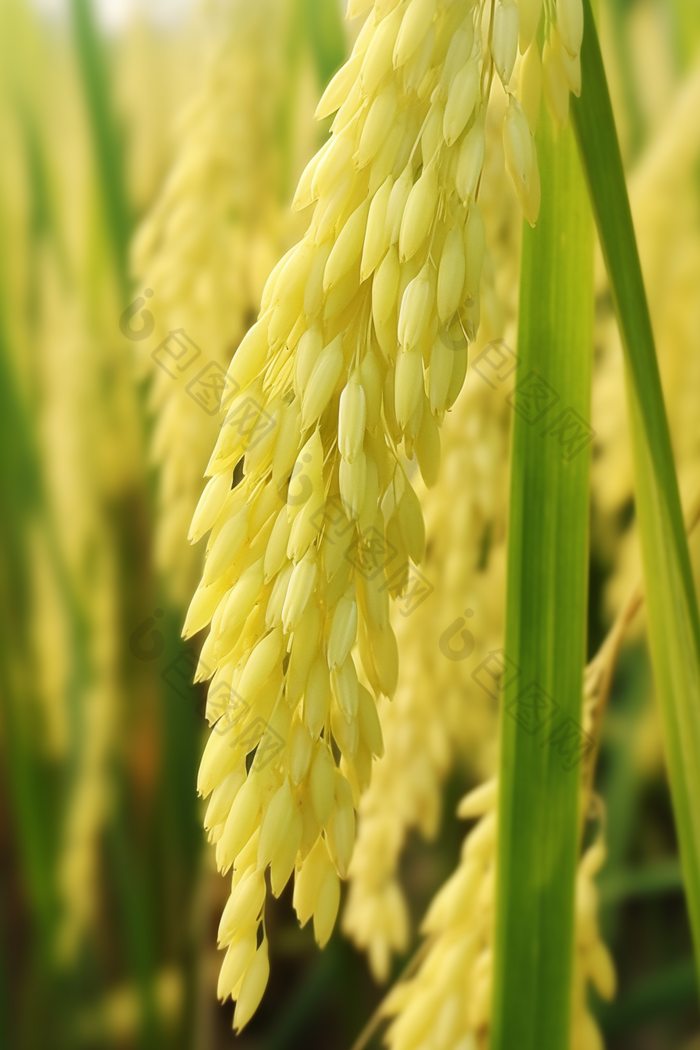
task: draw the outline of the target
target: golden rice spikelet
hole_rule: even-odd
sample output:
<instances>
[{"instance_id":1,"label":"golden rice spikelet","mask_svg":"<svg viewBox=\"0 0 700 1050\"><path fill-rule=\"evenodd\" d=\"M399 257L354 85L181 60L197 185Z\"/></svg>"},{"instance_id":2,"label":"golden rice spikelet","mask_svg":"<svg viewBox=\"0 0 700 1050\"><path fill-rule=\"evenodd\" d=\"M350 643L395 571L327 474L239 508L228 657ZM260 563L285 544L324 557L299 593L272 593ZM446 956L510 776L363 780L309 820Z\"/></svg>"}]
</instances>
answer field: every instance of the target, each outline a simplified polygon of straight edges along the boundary
<instances>
[{"instance_id":1,"label":"golden rice spikelet","mask_svg":"<svg viewBox=\"0 0 700 1050\"><path fill-rule=\"evenodd\" d=\"M307 234L275 266L264 288L258 322L244 341L246 367L232 363L228 380L236 389L206 471L211 483L194 515L192 535L210 531L204 573L185 620L186 637L210 625L197 675L211 679L207 716L213 729L200 766L199 791L217 801L207 822L220 869L242 876L246 864L270 870L273 893L280 893L294 870L299 920L314 918L317 941L326 940L339 905L337 881L349 870L355 835L355 810L370 781L373 757L383 749L376 702L395 693L398 676L398 649L389 614L390 600L406 601L414 586L413 564L422 558L426 534L405 461L415 457L425 484L435 484L440 456L439 425L459 394L467 370L467 343L477 335L486 247L484 223L476 196L492 60L485 23L491 5L415 0L396 4L376 0L345 67L336 74L318 105L318 117L335 115L329 139L303 172L294 200L298 211L313 207ZM263 579L242 620L230 610L242 575L262 561ZM223 978L219 993L237 998L253 965L260 976L267 969L248 952L243 969ZM508 11L500 55L504 77L512 61L513 15ZM437 269L452 230L448 251L464 259L449 279ZM230 933L231 951L241 931L262 922L263 907ZM457 176L463 143L474 129L459 186ZM434 354L438 382L430 378Z\"/></svg>"}]
</instances>

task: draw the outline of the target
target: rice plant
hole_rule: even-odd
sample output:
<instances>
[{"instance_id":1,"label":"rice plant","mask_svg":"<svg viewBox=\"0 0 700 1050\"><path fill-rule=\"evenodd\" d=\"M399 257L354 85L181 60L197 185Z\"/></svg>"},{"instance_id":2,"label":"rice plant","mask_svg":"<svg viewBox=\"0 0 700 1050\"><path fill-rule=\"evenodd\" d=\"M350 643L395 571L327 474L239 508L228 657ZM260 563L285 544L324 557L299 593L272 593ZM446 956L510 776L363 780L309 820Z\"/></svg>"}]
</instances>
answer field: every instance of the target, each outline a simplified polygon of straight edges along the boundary
<instances>
[{"instance_id":1,"label":"rice plant","mask_svg":"<svg viewBox=\"0 0 700 1050\"><path fill-rule=\"evenodd\" d=\"M393 1050L691 1049L700 1037L695 949L700 942L700 619L698 615L700 280L700 15L680 0L296 0L220 0L159 12L74 0L56 14L23 0L0 0L0 409L3 516L1 705L3 906L0 910L0 1040L8 1046L191 1048L385 1045Z\"/></svg>"}]
</instances>

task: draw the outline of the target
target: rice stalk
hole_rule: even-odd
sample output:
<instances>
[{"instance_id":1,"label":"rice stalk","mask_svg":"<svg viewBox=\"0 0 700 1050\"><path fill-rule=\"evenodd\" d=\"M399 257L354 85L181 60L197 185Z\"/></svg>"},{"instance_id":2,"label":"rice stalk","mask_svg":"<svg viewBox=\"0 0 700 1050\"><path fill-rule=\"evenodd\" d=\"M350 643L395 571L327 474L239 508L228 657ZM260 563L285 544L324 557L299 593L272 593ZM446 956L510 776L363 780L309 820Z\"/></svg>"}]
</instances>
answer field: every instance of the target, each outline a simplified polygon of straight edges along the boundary
<instances>
[{"instance_id":1,"label":"rice stalk","mask_svg":"<svg viewBox=\"0 0 700 1050\"><path fill-rule=\"evenodd\" d=\"M201 573L202 551L187 544L188 527L204 485L202 477L221 423L216 392L206 399L207 383L222 382L233 353L256 310L266 276L290 234L278 201L282 156L275 139L276 123L285 93L284 45L288 35L284 3L268 0L251 7L241 2L229 4L222 19L221 32L196 94L179 118L176 159L159 195L133 241L133 267L147 293L155 325L152 337L135 345L142 353L141 370L151 378L148 407L155 420L149 456L157 468L155 559L170 601L176 607L185 606ZM184 361L170 356L170 346L176 355L185 346Z\"/></svg>"}]
</instances>

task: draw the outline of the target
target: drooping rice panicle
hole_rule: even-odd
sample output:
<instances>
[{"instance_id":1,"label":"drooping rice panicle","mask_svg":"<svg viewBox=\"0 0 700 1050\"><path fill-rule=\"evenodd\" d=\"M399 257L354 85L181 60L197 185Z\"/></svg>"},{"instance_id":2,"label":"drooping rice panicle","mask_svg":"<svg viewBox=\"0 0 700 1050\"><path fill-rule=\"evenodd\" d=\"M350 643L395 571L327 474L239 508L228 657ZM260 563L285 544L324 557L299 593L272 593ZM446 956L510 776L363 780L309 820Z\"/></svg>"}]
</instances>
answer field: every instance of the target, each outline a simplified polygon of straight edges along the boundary
<instances>
[{"instance_id":1,"label":"drooping rice panicle","mask_svg":"<svg viewBox=\"0 0 700 1050\"><path fill-rule=\"evenodd\" d=\"M150 455L159 468L155 558L173 600L185 605L201 570L201 550L186 544L187 531L203 487L202 476L221 421L217 395L201 394L206 384L220 387L231 356L256 311L264 281L283 239L279 199L280 158L275 129L284 86L282 62L287 5L279 0L265 0L252 6L236 0L221 9L222 34L198 92L181 117L176 161L160 195L135 240L134 270L153 294L149 302L159 340L175 332L174 354L184 354L182 361L153 351L156 335L144 343L144 364L152 374L151 406L156 422ZM196 376L203 375L201 390Z\"/></svg>"},{"instance_id":2,"label":"drooping rice panicle","mask_svg":"<svg viewBox=\"0 0 700 1050\"><path fill-rule=\"evenodd\" d=\"M212 625L201 655L199 677L211 679L207 714L213 728L200 768L199 791L212 797L206 819L222 871L233 869L233 888L219 931L226 952L218 994L238 999L233 1024L240 1030L258 1006L270 971L264 921L264 870L270 865L272 889L277 895L295 871L295 908L302 924L312 916L319 944L330 937L354 842L354 811L382 744L375 699L395 691L399 656L389 617L389 599L405 597L426 542L422 513L402 458L415 456L426 485L435 483L439 465L439 425L460 391L467 368L467 345L478 329L485 226L477 198L483 163L486 110L494 74L509 88L518 50L519 17L522 49L532 48L540 4L499 4L489 26L490 5L431 0L357 2L349 15L371 8L348 62L332 79L318 107L319 118L336 113L330 138L304 171L295 196L295 208L315 207L307 235L275 267L264 289L259 319L245 336L228 370L227 413L207 469L210 479L193 518L192 539L210 531L204 574L186 617L186 636ZM531 127L520 99L509 91L503 131L505 160L526 218L534 223L539 205L539 181ZM578 49L578 0L558 0L556 22L570 51ZM530 55L527 97L534 113L539 55ZM561 84L553 82L547 96L561 110ZM548 6L547 28L553 55L558 49ZM242 480L232 489L233 470L242 460Z\"/></svg>"},{"instance_id":3,"label":"drooping rice panicle","mask_svg":"<svg viewBox=\"0 0 700 1050\"><path fill-rule=\"evenodd\" d=\"M42 696L40 680L35 683L43 704L53 708L46 722L59 733L57 757L70 773L61 818L56 876L58 910L54 948L59 965L72 965L98 914L100 886L100 838L110 811L110 761L114 754L117 722L118 602L114 553L104 508L116 485L131 478L133 436L116 427L113 434L102 429L111 420L100 391L101 372L109 351L90 335L83 304L66 290L51 252L46 252L41 266L42 326L40 341L42 418L39 437L46 474L48 522L43 522L42 539L53 529L62 567L62 579L56 580L56 555L46 551L47 565L37 564L36 571L53 574L42 585L44 622L50 638L37 640L38 664L50 657L52 642L63 640L66 647L49 676L48 693ZM120 470L110 473L109 467L119 436L123 458ZM71 601L79 606L83 638L76 640ZM124 376L114 375L115 400ZM58 594L47 589L52 580Z\"/></svg>"},{"instance_id":4,"label":"drooping rice panicle","mask_svg":"<svg viewBox=\"0 0 700 1050\"><path fill-rule=\"evenodd\" d=\"M413 1050L418 1046L431 1050L459 1047L465 1050L484 1050L488 1047L491 997L496 836L497 778L480 786L463 799L457 812L463 818L479 818L464 840L459 866L433 899L423 923L423 933L433 941L415 977L399 984L388 996L383 1012L393 1019L386 1037L390 1050ZM575 900L575 956L572 995L571 1050L602 1050L602 1037L587 1001L589 985L607 1000L614 996L616 981L614 965L598 929L598 892L593 879L605 862L605 844L601 833L579 861Z\"/></svg>"}]
</instances>

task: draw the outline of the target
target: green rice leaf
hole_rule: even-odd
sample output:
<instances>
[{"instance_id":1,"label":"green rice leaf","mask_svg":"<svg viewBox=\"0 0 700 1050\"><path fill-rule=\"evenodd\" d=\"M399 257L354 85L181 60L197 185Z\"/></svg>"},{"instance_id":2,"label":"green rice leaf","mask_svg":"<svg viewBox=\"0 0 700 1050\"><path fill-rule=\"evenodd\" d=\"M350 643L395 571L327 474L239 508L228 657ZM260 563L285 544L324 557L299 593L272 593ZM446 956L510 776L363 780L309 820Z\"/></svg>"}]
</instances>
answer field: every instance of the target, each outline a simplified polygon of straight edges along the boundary
<instances>
[{"instance_id":1,"label":"green rice leaf","mask_svg":"<svg viewBox=\"0 0 700 1050\"><path fill-rule=\"evenodd\" d=\"M128 288L128 248L131 229L131 220L122 170L122 143L112 111L105 57L95 24L90 0L72 0L72 11L77 52L93 139L95 159L108 229L114 255L117 278L125 295Z\"/></svg>"},{"instance_id":2,"label":"green rice leaf","mask_svg":"<svg viewBox=\"0 0 700 1050\"><path fill-rule=\"evenodd\" d=\"M634 460L636 505L642 547L650 648L662 719L664 742L686 891L696 950L700 950L700 713L700 623L654 341L605 73L589 0L584 0L586 27L582 56L583 95L573 106L574 123L608 273L625 354L626 380Z\"/></svg>"},{"instance_id":3,"label":"green rice leaf","mask_svg":"<svg viewBox=\"0 0 700 1050\"><path fill-rule=\"evenodd\" d=\"M555 137L548 113L542 113L538 143L542 188L542 208L536 229L524 229L511 472L505 664L502 680L495 947L491 1050L560 1050L568 1045L573 953L574 885L577 861L580 760L588 744L580 728L583 672L586 654L589 456L593 305L593 222L571 127Z\"/></svg>"}]
</instances>

